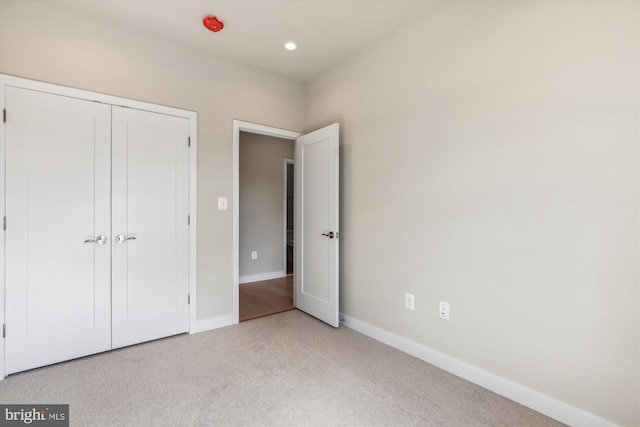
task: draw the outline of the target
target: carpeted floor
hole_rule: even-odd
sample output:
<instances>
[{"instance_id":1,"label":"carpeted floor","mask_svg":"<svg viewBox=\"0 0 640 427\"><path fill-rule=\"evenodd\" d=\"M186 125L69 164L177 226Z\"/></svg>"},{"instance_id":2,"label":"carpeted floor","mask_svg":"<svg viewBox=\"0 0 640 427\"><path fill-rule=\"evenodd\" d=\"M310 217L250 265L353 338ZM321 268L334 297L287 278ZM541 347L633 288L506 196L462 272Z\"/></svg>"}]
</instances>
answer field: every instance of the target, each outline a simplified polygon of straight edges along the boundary
<instances>
[{"instance_id":1,"label":"carpeted floor","mask_svg":"<svg viewBox=\"0 0 640 427\"><path fill-rule=\"evenodd\" d=\"M10 376L0 383L0 403L69 403L71 426L423 426L560 426L558 422L347 328L334 329L298 311L294 310L191 336L183 335L134 346Z\"/></svg>"}]
</instances>

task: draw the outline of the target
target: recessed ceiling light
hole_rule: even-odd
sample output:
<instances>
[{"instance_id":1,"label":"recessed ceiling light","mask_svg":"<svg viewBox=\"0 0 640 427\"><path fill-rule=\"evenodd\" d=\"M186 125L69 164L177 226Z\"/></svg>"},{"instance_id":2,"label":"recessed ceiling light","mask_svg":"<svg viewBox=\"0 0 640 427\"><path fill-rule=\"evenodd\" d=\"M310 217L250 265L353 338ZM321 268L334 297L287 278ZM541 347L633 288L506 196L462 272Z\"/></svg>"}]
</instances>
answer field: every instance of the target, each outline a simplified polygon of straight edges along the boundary
<instances>
[{"instance_id":1,"label":"recessed ceiling light","mask_svg":"<svg viewBox=\"0 0 640 427\"><path fill-rule=\"evenodd\" d=\"M286 50L292 51L297 49L297 47L296 43L292 42L286 42L284 46Z\"/></svg>"}]
</instances>

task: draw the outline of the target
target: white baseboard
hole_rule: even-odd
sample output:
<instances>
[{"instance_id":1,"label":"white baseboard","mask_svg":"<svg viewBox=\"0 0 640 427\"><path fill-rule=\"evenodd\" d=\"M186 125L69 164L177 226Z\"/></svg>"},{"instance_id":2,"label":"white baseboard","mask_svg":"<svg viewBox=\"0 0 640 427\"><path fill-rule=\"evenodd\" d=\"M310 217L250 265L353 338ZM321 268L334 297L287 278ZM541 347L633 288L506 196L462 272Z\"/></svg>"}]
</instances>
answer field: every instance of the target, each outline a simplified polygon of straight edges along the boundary
<instances>
[{"instance_id":1,"label":"white baseboard","mask_svg":"<svg viewBox=\"0 0 640 427\"><path fill-rule=\"evenodd\" d=\"M223 327L229 326L233 324L233 318L232 314L227 314L229 315L224 315L210 318L197 320L195 326L190 329L189 333L192 334L206 331Z\"/></svg>"},{"instance_id":2,"label":"white baseboard","mask_svg":"<svg viewBox=\"0 0 640 427\"><path fill-rule=\"evenodd\" d=\"M557 400L521 385L444 354L412 341L344 314L340 312L340 321L345 326L400 350L433 365L512 400L559 421L572 426L616 426L611 422L603 419L595 415Z\"/></svg>"},{"instance_id":3,"label":"white baseboard","mask_svg":"<svg viewBox=\"0 0 640 427\"><path fill-rule=\"evenodd\" d=\"M285 271L274 271L270 272L252 275L240 276L239 279L239 284L251 283L254 282L268 280L285 277L287 275Z\"/></svg>"}]
</instances>

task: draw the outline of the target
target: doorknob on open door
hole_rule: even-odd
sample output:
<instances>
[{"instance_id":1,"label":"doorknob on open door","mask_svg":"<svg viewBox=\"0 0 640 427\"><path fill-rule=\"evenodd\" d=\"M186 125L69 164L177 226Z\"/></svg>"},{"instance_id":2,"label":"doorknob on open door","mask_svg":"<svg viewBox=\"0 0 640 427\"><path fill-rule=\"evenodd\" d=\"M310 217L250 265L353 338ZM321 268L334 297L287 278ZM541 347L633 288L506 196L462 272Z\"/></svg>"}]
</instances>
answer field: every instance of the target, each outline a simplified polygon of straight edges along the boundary
<instances>
[{"instance_id":1,"label":"doorknob on open door","mask_svg":"<svg viewBox=\"0 0 640 427\"><path fill-rule=\"evenodd\" d=\"M136 237L132 236L128 237L124 235L120 234L122 235L117 235L115 239L117 243L121 244L129 240L136 240Z\"/></svg>"},{"instance_id":2,"label":"doorknob on open door","mask_svg":"<svg viewBox=\"0 0 640 427\"><path fill-rule=\"evenodd\" d=\"M334 237L334 232L332 231L327 232L329 233L322 233L322 236L326 236L330 238L331 239L335 238Z\"/></svg>"}]
</instances>

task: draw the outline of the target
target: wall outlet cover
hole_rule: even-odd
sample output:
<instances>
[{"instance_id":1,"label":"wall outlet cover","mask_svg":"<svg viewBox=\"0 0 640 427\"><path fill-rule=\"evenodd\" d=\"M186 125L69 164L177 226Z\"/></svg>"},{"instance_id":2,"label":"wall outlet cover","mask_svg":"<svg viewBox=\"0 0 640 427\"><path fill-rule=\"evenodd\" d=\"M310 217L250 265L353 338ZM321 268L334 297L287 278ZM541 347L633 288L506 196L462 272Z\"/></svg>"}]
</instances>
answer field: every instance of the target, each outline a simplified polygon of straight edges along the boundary
<instances>
[{"instance_id":1,"label":"wall outlet cover","mask_svg":"<svg viewBox=\"0 0 640 427\"><path fill-rule=\"evenodd\" d=\"M415 310L415 295L410 293L405 293L405 308L411 310Z\"/></svg>"},{"instance_id":2,"label":"wall outlet cover","mask_svg":"<svg viewBox=\"0 0 640 427\"><path fill-rule=\"evenodd\" d=\"M441 301L439 303L439 318L445 320L449 320L449 316L450 308L449 303Z\"/></svg>"}]
</instances>

